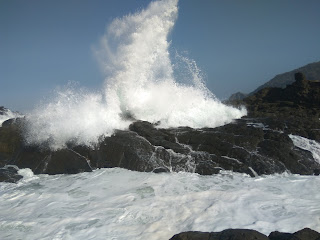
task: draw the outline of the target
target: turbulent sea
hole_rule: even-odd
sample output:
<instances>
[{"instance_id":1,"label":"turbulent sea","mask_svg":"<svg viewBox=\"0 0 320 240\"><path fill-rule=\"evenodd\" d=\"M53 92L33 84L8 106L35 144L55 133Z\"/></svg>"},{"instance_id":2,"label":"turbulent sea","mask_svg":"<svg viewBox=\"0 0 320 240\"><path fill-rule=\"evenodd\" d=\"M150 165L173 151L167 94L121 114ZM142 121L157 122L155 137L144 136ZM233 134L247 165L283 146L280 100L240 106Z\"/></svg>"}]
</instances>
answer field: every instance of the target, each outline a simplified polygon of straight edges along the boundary
<instances>
[{"instance_id":1,"label":"turbulent sea","mask_svg":"<svg viewBox=\"0 0 320 240\"><path fill-rule=\"evenodd\" d=\"M95 170L91 173L83 173L75 175L40 175L34 176L30 170L25 169L20 171L25 177L17 184L0 183L0 207L1 211L0 222L0 239L115 239L119 240L136 239L168 239L177 233L184 231L219 231L228 228L248 228L257 230L267 234L274 230L292 232L308 227L320 232L320 178L315 176L302 176L287 174L267 176L252 178L247 175L237 173L225 172L211 176L201 176L197 174L183 172L159 174L151 173L142 173L116 168Z\"/></svg>"},{"instance_id":2,"label":"turbulent sea","mask_svg":"<svg viewBox=\"0 0 320 240\"><path fill-rule=\"evenodd\" d=\"M139 239L168 239L175 234L184 231L219 231L228 228L248 228L257 230L267 234L275 230L289 232L293 232L305 227L320 231L320 178L313 176L302 176L287 174L267 176L252 178L244 174L225 172L211 176L202 176L192 173L141 173L115 168L96 170L92 172L73 175L35 175L28 169L22 169L18 172L25 177L16 184L8 183L0 183L0 239L96 239L112 239L116 240ZM106 76L101 92L92 92L73 86L68 86L44 103L39 104L32 112L26 113L27 125L23 134L27 143L40 145L45 142L54 150L66 147L68 141L83 145L94 146L102 135L109 136L117 129L127 129L133 118L159 124L160 127L170 127L189 126L195 128L221 126L245 115L247 111L243 108L238 109L222 104L206 87L200 71L194 61L178 54L171 56L170 43L167 38L174 25L178 12L178 1L174 0L152 1L147 8L135 13L114 20L107 29L96 52ZM294 136L290 136L296 144L307 150L313 151L319 162L320 148L316 143ZM13 116L3 116L1 122Z\"/></svg>"}]
</instances>

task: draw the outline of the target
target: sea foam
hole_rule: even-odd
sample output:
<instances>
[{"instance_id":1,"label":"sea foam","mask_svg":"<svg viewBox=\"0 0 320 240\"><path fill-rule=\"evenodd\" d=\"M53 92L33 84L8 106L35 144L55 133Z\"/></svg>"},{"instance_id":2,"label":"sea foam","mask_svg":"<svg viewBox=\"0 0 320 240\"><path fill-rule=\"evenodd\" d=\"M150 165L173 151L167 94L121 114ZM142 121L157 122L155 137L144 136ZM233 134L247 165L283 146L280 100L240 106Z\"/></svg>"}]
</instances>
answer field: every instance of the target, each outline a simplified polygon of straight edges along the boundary
<instances>
[{"instance_id":1,"label":"sea foam","mask_svg":"<svg viewBox=\"0 0 320 240\"><path fill-rule=\"evenodd\" d=\"M201 176L197 174L183 172L166 174L143 173L114 168L96 170L92 172L73 175L39 175L26 181L24 179L17 184L0 183L0 207L1 211L0 224L0 239L84 239L89 240L116 239L120 240L131 239L141 240L148 239L168 239L177 233L185 231L220 231L230 228L241 228L254 229L266 234L273 231L294 232L306 227L320 231L320 194L319 190L320 178L316 176L304 176L285 174L252 178L245 174L226 172L210 176Z\"/></svg>"},{"instance_id":2,"label":"sea foam","mask_svg":"<svg viewBox=\"0 0 320 240\"><path fill-rule=\"evenodd\" d=\"M158 122L160 127L169 127L188 126L196 128L207 127L216 127L227 123L246 114L246 109L238 109L222 104L207 88L201 76L200 71L195 62L185 57L180 58L185 65L184 74L188 79L183 80L175 79L174 64L170 57L170 42L168 38L177 18L178 10L178 0L164 0L151 2L147 8L136 13L115 19L108 27L105 34L101 39L99 46L95 49L95 53L106 76L101 93L93 93L67 88L67 90L58 92L51 102L41 105L28 115L29 122L26 133L26 140L30 143L37 143L48 142L53 149L62 148L69 140L81 144L91 145L96 143L101 135L111 135L115 129L126 129L133 119L145 120L153 123Z\"/></svg>"}]
</instances>

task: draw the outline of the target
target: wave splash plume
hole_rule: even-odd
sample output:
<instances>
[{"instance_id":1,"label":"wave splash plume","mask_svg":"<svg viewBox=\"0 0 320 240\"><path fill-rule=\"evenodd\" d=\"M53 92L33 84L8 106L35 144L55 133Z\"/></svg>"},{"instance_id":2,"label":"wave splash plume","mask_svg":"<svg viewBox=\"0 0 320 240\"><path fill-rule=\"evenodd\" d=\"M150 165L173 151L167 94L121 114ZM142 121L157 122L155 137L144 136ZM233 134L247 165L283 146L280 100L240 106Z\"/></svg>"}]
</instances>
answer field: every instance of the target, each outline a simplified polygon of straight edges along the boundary
<instances>
[{"instance_id":1,"label":"wave splash plume","mask_svg":"<svg viewBox=\"0 0 320 240\"><path fill-rule=\"evenodd\" d=\"M93 93L68 87L66 91L59 91L51 102L40 106L28 115L29 122L26 133L27 142L36 144L48 142L53 149L63 148L68 141L72 141L78 144L92 145L98 141L100 135L111 135L115 129L126 129L131 121L126 116L136 119L160 123L159 127L168 127L189 126L194 128L219 126L227 123L246 114L246 109L236 109L222 104L205 86L195 62L183 57L181 58L189 71L183 75L189 76L188 84L179 82L175 79L173 65L169 52L170 44L168 36L174 25L178 12L178 0L164 0L150 3L147 8L136 13L115 19L109 26L101 40L99 48L95 52L107 77L104 84L103 91L99 93Z\"/></svg>"}]
</instances>

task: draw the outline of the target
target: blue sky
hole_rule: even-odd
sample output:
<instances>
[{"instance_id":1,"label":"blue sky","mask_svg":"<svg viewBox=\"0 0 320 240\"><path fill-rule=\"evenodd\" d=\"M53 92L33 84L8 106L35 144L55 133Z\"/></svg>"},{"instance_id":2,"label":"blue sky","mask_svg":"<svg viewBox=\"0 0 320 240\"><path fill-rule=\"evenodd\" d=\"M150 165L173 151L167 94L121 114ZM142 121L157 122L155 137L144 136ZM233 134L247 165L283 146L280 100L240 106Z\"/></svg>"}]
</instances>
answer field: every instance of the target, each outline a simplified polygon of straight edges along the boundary
<instances>
[{"instance_id":1,"label":"blue sky","mask_svg":"<svg viewBox=\"0 0 320 240\"><path fill-rule=\"evenodd\" d=\"M221 99L229 97L233 93L238 91L249 92L272 78L277 74L320 60L320 0L230 0L226 1L210 0L179 0L179 16L170 37L172 48L182 52L188 51L188 57L193 58L206 76L207 85L211 91ZM146 7L150 1L146 0L30 0L0 0L0 105L24 112L30 109L58 86L66 85L70 81L78 81L79 85L94 90L101 88L104 78L91 48L97 45L107 26L113 19Z\"/></svg>"}]
</instances>

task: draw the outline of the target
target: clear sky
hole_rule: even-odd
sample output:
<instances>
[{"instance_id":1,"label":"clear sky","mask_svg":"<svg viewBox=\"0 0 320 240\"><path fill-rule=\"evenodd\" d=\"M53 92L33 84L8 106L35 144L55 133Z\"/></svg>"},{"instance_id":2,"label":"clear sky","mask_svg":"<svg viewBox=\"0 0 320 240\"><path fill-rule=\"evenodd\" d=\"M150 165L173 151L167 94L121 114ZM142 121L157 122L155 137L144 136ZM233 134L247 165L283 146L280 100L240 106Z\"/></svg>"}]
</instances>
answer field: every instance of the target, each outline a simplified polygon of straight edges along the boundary
<instances>
[{"instance_id":1,"label":"clear sky","mask_svg":"<svg viewBox=\"0 0 320 240\"><path fill-rule=\"evenodd\" d=\"M207 85L212 92L221 99L227 98L236 91L249 92L279 74L313 62L320 61L320 0L179 0L179 18L170 37L172 49L187 51L189 57L193 58L206 76ZM70 81L77 81L80 85L90 89L99 89L102 85L104 77L94 56L92 48L97 45L107 26L113 19L146 7L150 1L145 0L0 0L0 104L15 110L24 111L29 110L51 91L58 86L66 85Z\"/></svg>"}]
</instances>

